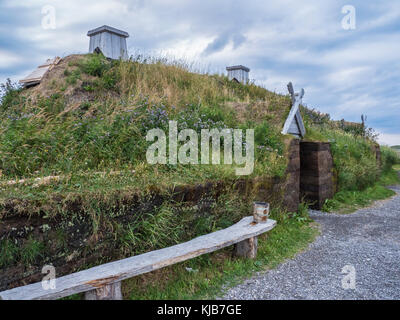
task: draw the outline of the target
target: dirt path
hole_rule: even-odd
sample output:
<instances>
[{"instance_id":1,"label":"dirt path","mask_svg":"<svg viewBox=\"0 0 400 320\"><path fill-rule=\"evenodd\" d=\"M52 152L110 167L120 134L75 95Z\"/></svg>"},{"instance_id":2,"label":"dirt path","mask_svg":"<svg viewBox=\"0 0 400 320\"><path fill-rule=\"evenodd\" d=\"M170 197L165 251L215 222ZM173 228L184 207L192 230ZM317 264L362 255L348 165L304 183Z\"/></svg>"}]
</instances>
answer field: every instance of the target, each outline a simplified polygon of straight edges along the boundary
<instances>
[{"instance_id":1,"label":"dirt path","mask_svg":"<svg viewBox=\"0 0 400 320\"><path fill-rule=\"evenodd\" d=\"M400 299L400 186L390 187L398 194L387 200L376 202L372 207L361 209L352 214L347 215L329 214L317 211L311 211L310 216L321 225L321 234L307 250L273 270L258 275L231 289L226 292L224 299ZM352 271L355 272L355 283L351 279ZM346 273L341 273L344 266Z\"/></svg>"}]
</instances>

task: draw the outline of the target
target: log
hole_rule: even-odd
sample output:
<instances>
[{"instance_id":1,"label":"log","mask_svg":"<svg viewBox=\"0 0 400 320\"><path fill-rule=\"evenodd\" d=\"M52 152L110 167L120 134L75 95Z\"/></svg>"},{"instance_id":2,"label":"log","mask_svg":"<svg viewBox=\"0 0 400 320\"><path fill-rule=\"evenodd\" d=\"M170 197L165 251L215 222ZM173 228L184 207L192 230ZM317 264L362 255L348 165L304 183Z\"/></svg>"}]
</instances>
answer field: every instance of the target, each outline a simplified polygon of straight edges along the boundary
<instances>
[{"instance_id":1,"label":"log","mask_svg":"<svg viewBox=\"0 0 400 320\"><path fill-rule=\"evenodd\" d=\"M122 300L121 286L121 282L115 282L117 283L107 284L109 285L100 286L94 290L88 291L85 294L85 300Z\"/></svg>"}]
</instances>

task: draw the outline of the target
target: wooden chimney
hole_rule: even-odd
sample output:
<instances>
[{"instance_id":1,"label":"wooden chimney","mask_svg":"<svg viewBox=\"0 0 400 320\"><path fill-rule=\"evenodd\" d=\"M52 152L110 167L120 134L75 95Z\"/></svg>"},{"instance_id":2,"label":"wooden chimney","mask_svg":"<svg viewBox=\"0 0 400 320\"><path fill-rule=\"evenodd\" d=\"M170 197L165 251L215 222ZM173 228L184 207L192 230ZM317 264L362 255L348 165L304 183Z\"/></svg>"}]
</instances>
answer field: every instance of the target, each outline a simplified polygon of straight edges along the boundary
<instances>
[{"instance_id":1,"label":"wooden chimney","mask_svg":"<svg viewBox=\"0 0 400 320\"><path fill-rule=\"evenodd\" d=\"M235 66L225 67L228 72L228 78L229 80L233 80L244 84L247 84L249 80L249 73L250 69L246 67L241 65L239 65Z\"/></svg>"},{"instance_id":2,"label":"wooden chimney","mask_svg":"<svg viewBox=\"0 0 400 320\"><path fill-rule=\"evenodd\" d=\"M128 54L127 49L126 38L130 36L127 32L105 25L98 28L88 31L87 35L91 38L90 39L89 52L92 53L101 51L105 57L113 59L128 59Z\"/></svg>"}]
</instances>

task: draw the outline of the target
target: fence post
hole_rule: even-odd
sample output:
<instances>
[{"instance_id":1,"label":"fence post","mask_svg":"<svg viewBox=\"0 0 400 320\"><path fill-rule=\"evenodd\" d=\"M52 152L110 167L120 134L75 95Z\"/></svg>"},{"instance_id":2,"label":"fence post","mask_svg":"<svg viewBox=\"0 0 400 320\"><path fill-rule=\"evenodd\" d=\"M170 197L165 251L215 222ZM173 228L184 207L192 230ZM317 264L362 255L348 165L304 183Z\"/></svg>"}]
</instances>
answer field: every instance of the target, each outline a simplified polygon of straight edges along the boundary
<instances>
[{"instance_id":1,"label":"fence post","mask_svg":"<svg viewBox=\"0 0 400 320\"><path fill-rule=\"evenodd\" d=\"M257 255L258 242L258 238L256 237L252 237L250 238L242 241L236 244L235 243L234 252L234 256L247 258L251 259L255 259Z\"/></svg>"},{"instance_id":2,"label":"fence post","mask_svg":"<svg viewBox=\"0 0 400 320\"><path fill-rule=\"evenodd\" d=\"M247 258L251 259L255 259L257 255L258 243L258 237L252 237L237 243L234 247L234 256ZM264 202L254 202L253 215L253 219L254 217L253 223L264 223L268 220L269 210L269 204Z\"/></svg>"},{"instance_id":3,"label":"fence post","mask_svg":"<svg viewBox=\"0 0 400 320\"><path fill-rule=\"evenodd\" d=\"M85 300L122 300L121 286L121 282L114 282L116 283L108 284L102 286L90 291L85 292Z\"/></svg>"}]
</instances>

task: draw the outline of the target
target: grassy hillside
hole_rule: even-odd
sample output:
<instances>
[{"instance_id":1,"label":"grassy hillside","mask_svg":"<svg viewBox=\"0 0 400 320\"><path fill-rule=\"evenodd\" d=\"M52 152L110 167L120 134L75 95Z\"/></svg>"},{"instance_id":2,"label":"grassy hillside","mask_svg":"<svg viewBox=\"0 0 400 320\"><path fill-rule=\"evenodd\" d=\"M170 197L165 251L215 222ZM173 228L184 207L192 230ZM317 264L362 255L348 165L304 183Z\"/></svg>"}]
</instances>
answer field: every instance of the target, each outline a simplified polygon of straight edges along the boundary
<instances>
[{"instance_id":1,"label":"grassy hillside","mask_svg":"<svg viewBox=\"0 0 400 320\"><path fill-rule=\"evenodd\" d=\"M253 174L244 178L283 176L286 168L285 150L288 141L280 132L291 105L289 97L276 94L253 84L244 85L229 81L225 76L192 73L189 65L142 57L128 61L110 61L98 54L68 56L44 77L40 85L26 89L15 89L10 83L6 86L0 109L0 217L8 212L44 212L50 216L59 212L60 199L78 200L89 208L94 198L107 202L114 197L116 191L132 194L145 195L157 190L161 192L173 186L201 183L212 181L235 181L239 179L232 165L148 165L145 155L150 142L146 142L145 137L148 130L156 127L168 131L168 120L177 120L179 129L191 128L199 132L204 128L255 128L255 144L256 161ZM331 121L329 116L303 107L303 114L307 131L306 139L331 142L340 190L362 189L375 182L380 174L373 150L373 134L359 125L346 122Z\"/></svg>"},{"instance_id":2,"label":"grassy hillside","mask_svg":"<svg viewBox=\"0 0 400 320\"><path fill-rule=\"evenodd\" d=\"M242 217L251 213L251 203L257 190L280 177L284 179L288 160L286 152L291 138L280 134L291 105L289 96L276 94L253 84L244 85L229 81L225 76L193 73L188 65L160 60L143 58L127 61L109 61L101 55L70 55L47 74L39 86L26 89L15 88L11 83L5 84L0 109L0 246L1 250L0 267L8 267L12 276L16 271L12 268L25 267L24 271L33 273L46 262L54 262L58 272L68 273L82 267L160 248L229 226ZM146 150L151 143L144 138L150 128L160 128L168 132L168 120L177 120L179 129L191 128L197 131L208 128L250 128L255 130L255 164L253 173L249 176L239 177L231 165L149 165L146 160ZM370 186L399 159L391 148L382 148L382 169L376 158L373 132L352 123L331 121L330 116L302 107L307 133L306 139L331 142L339 191L362 190ZM204 198L195 203L176 198L172 192L184 186L190 189L189 199L207 188L212 199ZM274 204L272 216L279 221L289 215ZM244 179L251 182L245 191L232 188L240 184ZM10 278L5 272L0 278L0 286ZM278 189L270 195L280 194ZM34 231L28 228L32 223Z\"/></svg>"},{"instance_id":3,"label":"grassy hillside","mask_svg":"<svg viewBox=\"0 0 400 320\"><path fill-rule=\"evenodd\" d=\"M225 77L196 74L189 72L184 65L167 63L163 61L115 61L111 62L98 55L73 55L67 57L47 75L39 86L21 90L9 90L2 102L0 119L0 156L1 188L0 199L23 197L33 199L41 199L50 193L67 193L94 190L122 189L128 186L144 192L154 187L161 188L176 184L191 183L231 178L236 179L232 166L219 165L205 166L160 166L148 165L145 156L149 144L144 138L150 128L159 127L168 132L168 120L177 120L179 129L190 127L199 131L203 128L254 128L256 139L256 164L253 176L265 175L274 176L283 174L286 165L284 157L285 145L279 132L290 107L289 97L277 95L255 85L242 85L230 82ZM38 182L35 178L53 176L53 179ZM24 183L18 183L18 188L8 181L22 179Z\"/></svg>"},{"instance_id":4,"label":"grassy hillside","mask_svg":"<svg viewBox=\"0 0 400 320\"><path fill-rule=\"evenodd\" d=\"M377 162L376 155L374 151L377 145L375 141L376 135L373 129L369 128L363 128L350 122L348 126L345 121L332 121L328 114L322 114L317 111L304 108L302 108L304 120L307 130L306 139L324 141L330 142L338 183L339 191L349 191L362 190L374 184L384 172L386 174L399 159L396 153L391 149L387 147L381 147L381 168Z\"/></svg>"}]
</instances>

